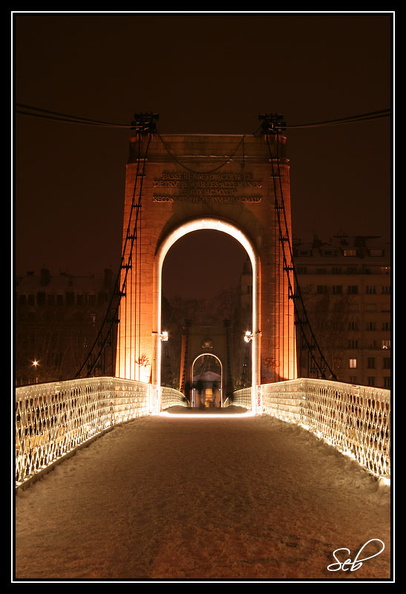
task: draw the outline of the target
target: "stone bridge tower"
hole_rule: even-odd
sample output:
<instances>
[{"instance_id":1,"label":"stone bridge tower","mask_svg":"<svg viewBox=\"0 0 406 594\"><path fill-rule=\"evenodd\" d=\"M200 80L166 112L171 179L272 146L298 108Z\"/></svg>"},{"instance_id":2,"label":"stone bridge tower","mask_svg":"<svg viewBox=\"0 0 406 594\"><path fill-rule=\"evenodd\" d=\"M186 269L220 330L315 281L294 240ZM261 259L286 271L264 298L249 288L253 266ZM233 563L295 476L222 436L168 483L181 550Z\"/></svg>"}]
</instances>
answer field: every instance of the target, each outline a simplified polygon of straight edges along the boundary
<instances>
[{"instance_id":1,"label":"stone bridge tower","mask_svg":"<svg viewBox=\"0 0 406 594\"><path fill-rule=\"evenodd\" d=\"M122 287L117 340L116 376L160 385L161 343L163 338L161 324L161 282L163 261L171 245L184 235L199 229L215 229L231 235L244 246L251 261L253 276L251 344L252 348L252 386L296 378L296 348L292 284L289 259L286 255L286 246L291 237L290 186L289 162L286 156L286 138L278 132L255 135L213 135L209 134L161 135L154 130L146 133L138 128L130 141L130 153L127 165L123 233Z\"/></svg>"}]
</instances>

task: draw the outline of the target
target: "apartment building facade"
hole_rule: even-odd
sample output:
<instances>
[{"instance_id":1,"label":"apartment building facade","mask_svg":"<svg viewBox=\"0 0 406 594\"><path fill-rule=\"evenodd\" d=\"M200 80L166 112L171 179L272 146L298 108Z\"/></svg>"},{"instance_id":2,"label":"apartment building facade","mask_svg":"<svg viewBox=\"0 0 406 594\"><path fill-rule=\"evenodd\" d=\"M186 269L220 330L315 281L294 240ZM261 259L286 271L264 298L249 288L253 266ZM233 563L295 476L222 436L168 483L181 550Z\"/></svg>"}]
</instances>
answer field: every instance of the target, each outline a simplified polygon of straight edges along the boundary
<instances>
[{"instance_id":1,"label":"apartment building facade","mask_svg":"<svg viewBox=\"0 0 406 594\"><path fill-rule=\"evenodd\" d=\"M294 241L294 259L298 282L311 326L320 347L338 380L355 384L391 388L392 336L391 246L380 237L350 236L338 234L327 243L316 238L310 242ZM298 376L312 376L308 354L298 331Z\"/></svg>"}]
</instances>

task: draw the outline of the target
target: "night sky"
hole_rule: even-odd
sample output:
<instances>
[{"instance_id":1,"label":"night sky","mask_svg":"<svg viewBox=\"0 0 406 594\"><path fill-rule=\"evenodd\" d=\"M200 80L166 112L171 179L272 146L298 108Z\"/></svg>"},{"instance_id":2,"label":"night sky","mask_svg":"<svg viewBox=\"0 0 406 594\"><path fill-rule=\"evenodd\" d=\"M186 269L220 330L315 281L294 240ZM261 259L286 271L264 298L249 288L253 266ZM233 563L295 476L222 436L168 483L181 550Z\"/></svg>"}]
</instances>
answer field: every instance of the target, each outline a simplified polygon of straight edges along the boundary
<instances>
[{"instance_id":1,"label":"night sky","mask_svg":"<svg viewBox=\"0 0 406 594\"><path fill-rule=\"evenodd\" d=\"M342 125L289 129L289 126L320 122L392 108L393 81L392 13L308 13L296 14L252 13L236 14L204 13L113 14L14 13L12 21L14 103L99 121L130 125L135 112L157 112L159 133L217 133L250 134L257 130L259 113L282 113L287 124L288 150L291 166L291 190L294 236L306 239L316 234L326 240L339 231L351 234L391 236L392 120L387 118ZM16 114L13 138L14 159L13 258L16 274L47 267L56 273L62 270L77 274L97 273L110 266L116 269L120 259L125 173L130 131L124 127L87 126Z\"/></svg>"}]
</instances>

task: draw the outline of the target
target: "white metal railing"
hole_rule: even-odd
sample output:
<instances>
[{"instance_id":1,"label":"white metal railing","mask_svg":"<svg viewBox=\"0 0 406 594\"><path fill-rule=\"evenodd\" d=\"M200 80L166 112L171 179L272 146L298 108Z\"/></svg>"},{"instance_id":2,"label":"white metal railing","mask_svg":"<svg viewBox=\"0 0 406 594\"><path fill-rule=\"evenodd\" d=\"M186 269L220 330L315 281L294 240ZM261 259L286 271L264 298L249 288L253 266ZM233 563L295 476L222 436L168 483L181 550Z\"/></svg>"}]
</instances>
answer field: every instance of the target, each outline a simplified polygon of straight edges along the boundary
<instances>
[{"instance_id":1,"label":"white metal railing","mask_svg":"<svg viewBox=\"0 0 406 594\"><path fill-rule=\"evenodd\" d=\"M186 405L183 394L170 388L161 388L161 404L158 389L150 384L110 377L101 377L33 385L16 389L15 412L16 481L19 486L86 442L116 425L176 405ZM284 421L296 423L309 430L342 452L350 455L376 476L390 478L390 391L386 390L323 380L300 379L257 386L258 411L272 415ZM233 404L251 408L251 387L234 393Z\"/></svg>"},{"instance_id":2,"label":"white metal railing","mask_svg":"<svg viewBox=\"0 0 406 594\"><path fill-rule=\"evenodd\" d=\"M262 411L283 420L301 425L343 453L351 456L375 476L390 479L390 457L391 429L390 425L391 401L389 390L330 381L305 378L259 386L262 398Z\"/></svg>"},{"instance_id":3,"label":"white metal railing","mask_svg":"<svg viewBox=\"0 0 406 594\"><path fill-rule=\"evenodd\" d=\"M188 405L184 394L172 388L163 386L161 388L161 408L164 409L168 408L172 406L183 406L187 407Z\"/></svg>"},{"instance_id":4,"label":"white metal railing","mask_svg":"<svg viewBox=\"0 0 406 594\"><path fill-rule=\"evenodd\" d=\"M91 378L32 385L16 389L15 404L15 437L16 459L15 463L16 485L20 486L67 454L91 439L116 425L159 410L158 390L149 384L141 382L110 377ZM165 401L162 408L175 404L182 404L182 393L165 387Z\"/></svg>"},{"instance_id":5,"label":"white metal railing","mask_svg":"<svg viewBox=\"0 0 406 594\"><path fill-rule=\"evenodd\" d=\"M240 406L251 410L252 404L252 390L249 386L248 388L244 388L237 391L233 393L233 401L228 403L236 406Z\"/></svg>"}]
</instances>

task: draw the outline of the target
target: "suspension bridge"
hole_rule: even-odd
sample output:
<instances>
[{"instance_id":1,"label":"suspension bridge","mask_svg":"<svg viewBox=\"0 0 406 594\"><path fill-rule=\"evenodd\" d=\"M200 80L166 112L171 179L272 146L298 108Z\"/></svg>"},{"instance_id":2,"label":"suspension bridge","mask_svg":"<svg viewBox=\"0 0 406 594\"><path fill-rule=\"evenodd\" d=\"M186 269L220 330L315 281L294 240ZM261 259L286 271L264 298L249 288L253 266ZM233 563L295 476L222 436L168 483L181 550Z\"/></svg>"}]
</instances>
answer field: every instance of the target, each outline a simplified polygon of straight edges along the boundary
<instances>
[{"instance_id":1,"label":"suspension bridge","mask_svg":"<svg viewBox=\"0 0 406 594\"><path fill-rule=\"evenodd\" d=\"M15 429L17 506L15 575L17 579L286 579L389 579L391 575L389 502L391 401L389 390L341 383L321 350L307 316L294 266L291 237L289 163L285 153L284 123L281 116L260 115L261 126L253 136L231 137L200 135L162 137L156 128L157 114L136 114L127 171L121 262L111 300L95 340L75 379L16 388ZM233 236L246 249L252 269L251 327L244 336L250 347L250 386L233 392L228 362L230 340L224 348L207 340L195 347L185 331L180 357L179 390L162 383L162 344L168 337L161 323L162 267L168 250L179 238L198 229L215 229ZM215 401L213 383L208 388L216 408L201 408L186 390L186 382L195 393L194 361L211 354L221 363L216 385L220 395ZM296 378L296 333L309 352L308 378ZM105 376L106 352L113 358L115 377ZM343 557L346 548L353 557L353 564Z\"/></svg>"}]
</instances>

